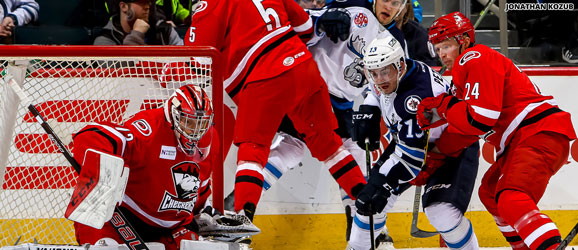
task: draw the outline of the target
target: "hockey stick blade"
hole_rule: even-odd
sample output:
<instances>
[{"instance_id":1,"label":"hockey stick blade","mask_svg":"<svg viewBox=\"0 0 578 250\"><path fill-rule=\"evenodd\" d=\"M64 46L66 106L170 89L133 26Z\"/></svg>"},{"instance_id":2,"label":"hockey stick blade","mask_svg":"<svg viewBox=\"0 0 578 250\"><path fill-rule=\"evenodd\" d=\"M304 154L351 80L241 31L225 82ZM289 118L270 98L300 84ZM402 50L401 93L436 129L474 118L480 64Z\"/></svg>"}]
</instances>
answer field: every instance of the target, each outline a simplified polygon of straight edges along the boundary
<instances>
[{"instance_id":1,"label":"hockey stick blade","mask_svg":"<svg viewBox=\"0 0 578 250\"><path fill-rule=\"evenodd\" d=\"M57 147L59 150L70 163L77 173L80 173L81 166L74 158L65 145L51 127L50 125L32 103L25 92L12 77L8 82L10 86L19 97L22 102L26 105L29 110ZM115 207L112 219L108 222L110 222L129 249L134 250L149 250L149 249L133 227L119 209Z\"/></svg>"},{"instance_id":2,"label":"hockey stick blade","mask_svg":"<svg viewBox=\"0 0 578 250\"><path fill-rule=\"evenodd\" d=\"M564 250L573 239L576 235L578 232L578 224L576 224L564 239L556 249L557 250ZM572 249L574 249L573 247Z\"/></svg>"},{"instance_id":3,"label":"hockey stick blade","mask_svg":"<svg viewBox=\"0 0 578 250\"><path fill-rule=\"evenodd\" d=\"M419 209L421 194L421 186L416 186L414 201L414 203L412 215L412 222L410 231L410 235L413 237L420 238L426 238L434 236L438 234L437 230L434 232L422 230L417 227L418 217L419 213Z\"/></svg>"}]
</instances>

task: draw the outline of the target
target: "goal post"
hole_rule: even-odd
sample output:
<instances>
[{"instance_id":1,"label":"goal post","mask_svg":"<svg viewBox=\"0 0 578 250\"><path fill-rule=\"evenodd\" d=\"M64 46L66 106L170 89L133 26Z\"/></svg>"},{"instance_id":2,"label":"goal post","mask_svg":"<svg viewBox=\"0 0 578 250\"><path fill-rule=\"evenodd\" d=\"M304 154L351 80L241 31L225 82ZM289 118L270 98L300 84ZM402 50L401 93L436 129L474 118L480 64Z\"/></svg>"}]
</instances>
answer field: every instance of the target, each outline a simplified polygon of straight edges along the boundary
<instances>
[{"instance_id":1,"label":"goal post","mask_svg":"<svg viewBox=\"0 0 578 250\"><path fill-rule=\"evenodd\" d=\"M64 213L76 181L77 174L40 126L7 84L10 77L19 83L40 112L48 121L67 147L72 150L72 135L88 123L105 121L120 123L142 110L160 107L163 103L176 89L185 84L193 84L203 87L213 102L215 127L222 138L224 133L223 110L223 62L219 52L211 47L165 46L0 46L0 247L10 245L36 241L43 244L76 244L72 223L64 218ZM222 150L211 150L219 153L217 165L213 166L212 183L214 207L223 211L223 164L224 160L223 143L219 143Z\"/></svg>"}]
</instances>

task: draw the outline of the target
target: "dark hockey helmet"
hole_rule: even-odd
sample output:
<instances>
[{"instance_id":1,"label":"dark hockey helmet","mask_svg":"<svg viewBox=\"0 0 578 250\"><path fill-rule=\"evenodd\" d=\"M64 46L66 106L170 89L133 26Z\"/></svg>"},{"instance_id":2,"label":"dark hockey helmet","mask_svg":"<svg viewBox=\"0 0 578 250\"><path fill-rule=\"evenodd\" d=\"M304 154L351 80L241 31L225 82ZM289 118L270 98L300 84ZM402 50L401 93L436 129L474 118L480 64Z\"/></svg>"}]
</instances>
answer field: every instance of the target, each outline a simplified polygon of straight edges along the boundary
<instances>
[{"instance_id":1,"label":"dark hockey helmet","mask_svg":"<svg viewBox=\"0 0 578 250\"><path fill-rule=\"evenodd\" d=\"M195 154L198 149L197 145L199 140L206 134L212 124L213 115L212 104L207 94L201 87L194 85L185 85L176 90L174 94L168 99L164 106L165 117L170 122L179 142L179 146L186 154L191 155Z\"/></svg>"},{"instance_id":2,"label":"dark hockey helmet","mask_svg":"<svg viewBox=\"0 0 578 250\"><path fill-rule=\"evenodd\" d=\"M454 37L460 45L463 44L463 34L467 34L470 38L471 44L475 44L475 30L472 24L469 19L459 12L454 12L443 16L434 21L428 32L428 39L432 44L436 44L445 40L448 38Z\"/></svg>"}]
</instances>

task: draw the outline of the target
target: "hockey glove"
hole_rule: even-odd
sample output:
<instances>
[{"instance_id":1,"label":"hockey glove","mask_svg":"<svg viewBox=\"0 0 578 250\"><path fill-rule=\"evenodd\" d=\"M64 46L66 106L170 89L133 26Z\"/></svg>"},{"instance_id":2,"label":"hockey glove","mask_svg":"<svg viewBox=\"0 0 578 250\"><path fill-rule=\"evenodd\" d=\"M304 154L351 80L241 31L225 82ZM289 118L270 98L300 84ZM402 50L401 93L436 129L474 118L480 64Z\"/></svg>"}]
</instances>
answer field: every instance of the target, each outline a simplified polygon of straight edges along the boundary
<instances>
[{"instance_id":1,"label":"hockey glove","mask_svg":"<svg viewBox=\"0 0 578 250\"><path fill-rule=\"evenodd\" d=\"M366 149L365 140L367 137L369 140L369 150L371 151L376 150L380 148L380 139L381 135L380 126L381 112L378 106L365 105L361 105L358 112L357 110L353 115L353 121L354 125L352 137L352 140L356 141L359 146L363 149Z\"/></svg>"},{"instance_id":2,"label":"hockey glove","mask_svg":"<svg viewBox=\"0 0 578 250\"><path fill-rule=\"evenodd\" d=\"M456 103L460 101L457 98L451 95L443 93L435 97L429 97L422 100L418 106L417 115L418 124L419 124L422 130L437 127L443 125L446 121L446 114L448 109L452 107Z\"/></svg>"},{"instance_id":3,"label":"hockey glove","mask_svg":"<svg viewBox=\"0 0 578 250\"><path fill-rule=\"evenodd\" d=\"M339 38L342 41L348 40L350 32L351 18L347 10L340 8L332 8L334 9L329 9L319 17L316 21L316 30L319 34L325 32L327 36L335 43L337 43Z\"/></svg>"},{"instance_id":4,"label":"hockey glove","mask_svg":"<svg viewBox=\"0 0 578 250\"><path fill-rule=\"evenodd\" d=\"M382 174L373 174L369 179L368 183L360 193L357 197L355 204L357 209L357 212L361 215L368 216L382 212L386 206L389 198L395 188L387 182L387 177Z\"/></svg>"},{"instance_id":5,"label":"hockey glove","mask_svg":"<svg viewBox=\"0 0 578 250\"><path fill-rule=\"evenodd\" d=\"M439 153L432 152L428 152L426 156L425 164L422 168L418 175L414 179L410 181L410 184L418 186L421 186L426 184L430 176L439 168L445 164L445 160L447 156Z\"/></svg>"}]
</instances>

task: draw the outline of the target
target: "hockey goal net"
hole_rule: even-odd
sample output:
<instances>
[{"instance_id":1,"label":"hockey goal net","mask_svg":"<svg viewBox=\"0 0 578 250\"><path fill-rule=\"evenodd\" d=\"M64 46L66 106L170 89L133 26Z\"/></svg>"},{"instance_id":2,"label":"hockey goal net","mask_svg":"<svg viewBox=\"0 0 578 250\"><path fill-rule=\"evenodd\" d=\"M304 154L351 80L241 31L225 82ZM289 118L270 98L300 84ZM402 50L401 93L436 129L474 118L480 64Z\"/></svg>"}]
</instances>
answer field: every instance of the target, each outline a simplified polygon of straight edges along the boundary
<instances>
[{"instance_id":1,"label":"hockey goal net","mask_svg":"<svg viewBox=\"0 0 578 250\"><path fill-rule=\"evenodd\" d=\"M89 46L0 46L0 70L2 77L0 81L0 202L0 247L34 241L44 244L76 244L72 223L63 217L77 178L75 171L8 85L10 77L18 82L36 107L68 147L72 149L72 135L89 122L108 121L119 123L141 110L159 107L178 88L184 84L195 84L203 87L212 99L215 112L215 126L221 135L223 131L222 113L223 97L220 54L214 49L207 47L193 47L117 46L111 47ZM213 204L222 210L222 161L220 166L213 166Z\"/></svg>"}]
</instances>

